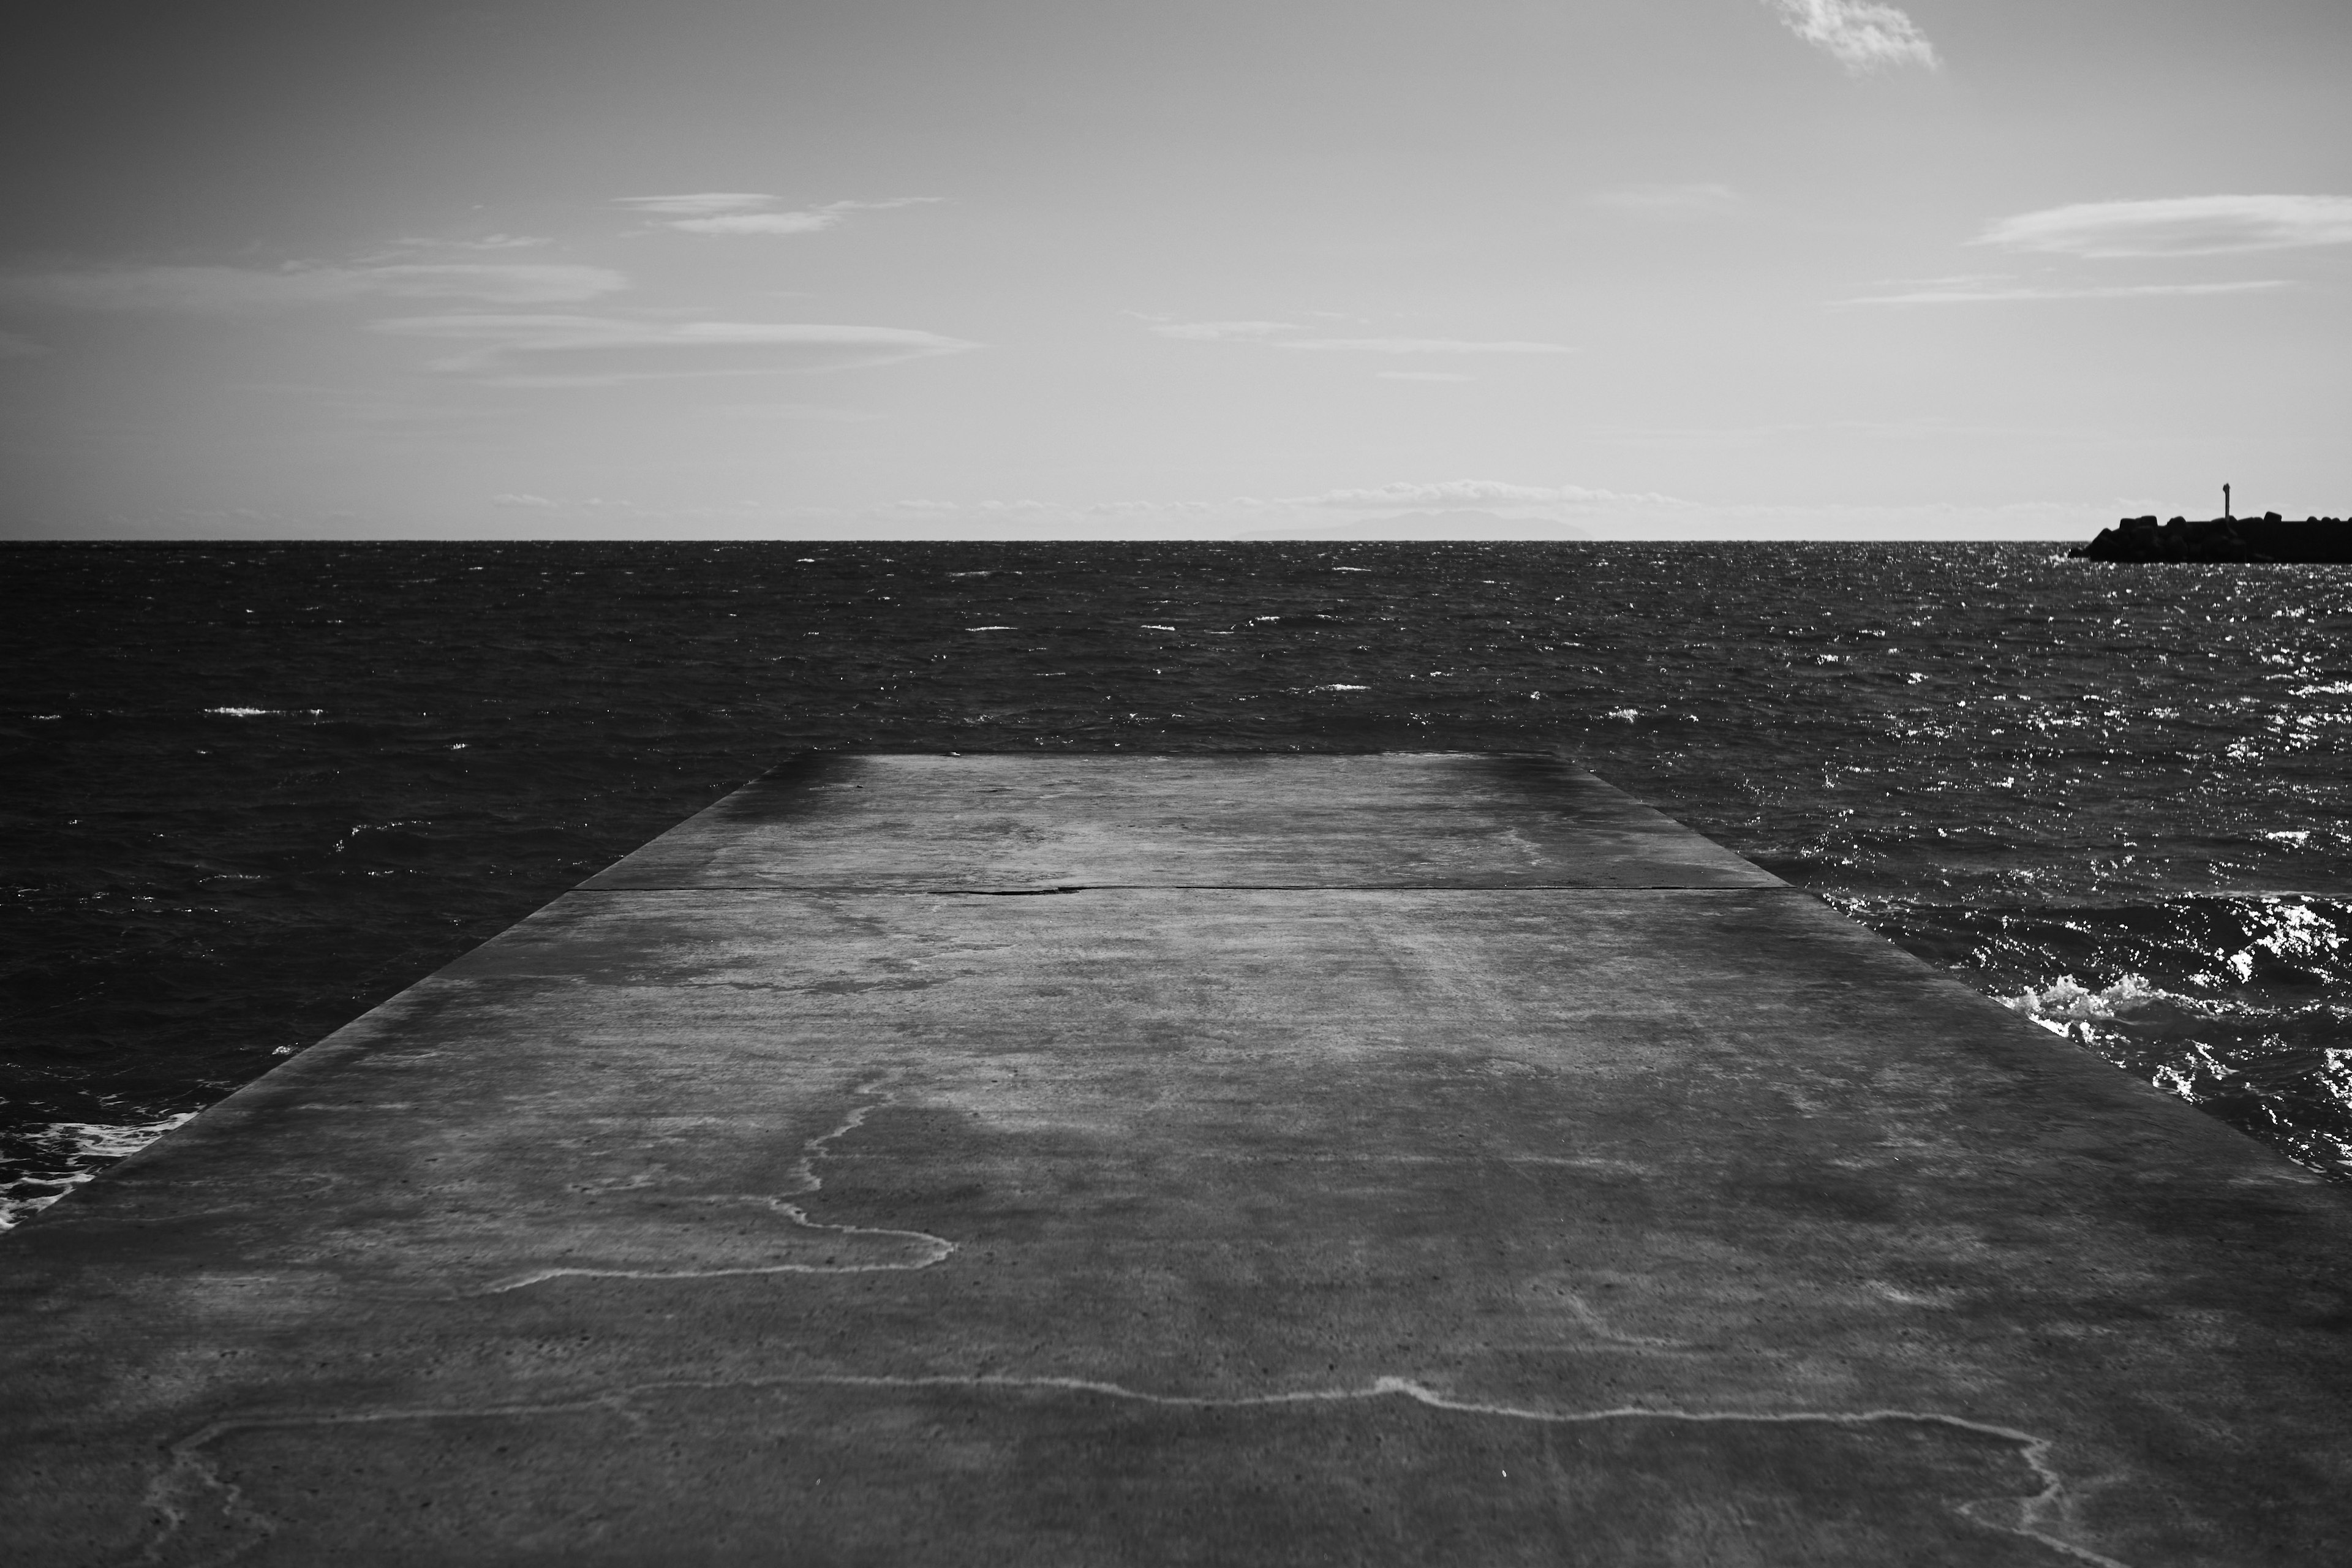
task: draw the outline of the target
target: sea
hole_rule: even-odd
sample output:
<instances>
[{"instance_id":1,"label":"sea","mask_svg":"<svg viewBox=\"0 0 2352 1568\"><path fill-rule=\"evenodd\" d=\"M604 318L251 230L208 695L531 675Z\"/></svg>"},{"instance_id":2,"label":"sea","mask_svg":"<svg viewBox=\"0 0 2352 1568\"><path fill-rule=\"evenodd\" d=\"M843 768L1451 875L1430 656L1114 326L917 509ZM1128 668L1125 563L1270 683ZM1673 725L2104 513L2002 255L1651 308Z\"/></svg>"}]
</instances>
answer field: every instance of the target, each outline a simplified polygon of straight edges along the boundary
<instances>
[{"instance_id":1,"label":"sea","mask_svg":"<svg viewBox=\"0 0 2352 1568\"><path fill-rule=\"evenodd\" d=\"M2089 1052L2338 1181L2352 1177L2352 567L2089 563L2046 544L456 542L0 545L0 1219L12 1224L739 784L803 749L1085 752L1493 750L1560 753L1749 858L2041 1026L2048 1050Z\"/></svg>"}]
</instances>

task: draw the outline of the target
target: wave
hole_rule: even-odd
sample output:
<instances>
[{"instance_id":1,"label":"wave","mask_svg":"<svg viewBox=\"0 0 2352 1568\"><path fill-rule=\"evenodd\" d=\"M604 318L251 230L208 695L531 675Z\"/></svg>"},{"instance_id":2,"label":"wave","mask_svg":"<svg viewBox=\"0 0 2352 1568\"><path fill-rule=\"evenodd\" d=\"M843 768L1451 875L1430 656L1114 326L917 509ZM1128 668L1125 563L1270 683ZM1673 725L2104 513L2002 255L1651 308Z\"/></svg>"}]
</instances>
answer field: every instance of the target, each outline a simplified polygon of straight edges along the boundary
<instances>
[{"instance_id":1,"label":"wave","mask_svg":"<svg viewBox=\"0 0 2352 1568\"><path fill-rule=\"evenodd\" d=\"M128 1123L55 1122L19 1130L5 1139L9 1180L0 1187L0 1229L9 1228L52 1204L109 1167L192 1119L194 1111L184 1111L151 1121Z\"/></svg>"}]
</instances>

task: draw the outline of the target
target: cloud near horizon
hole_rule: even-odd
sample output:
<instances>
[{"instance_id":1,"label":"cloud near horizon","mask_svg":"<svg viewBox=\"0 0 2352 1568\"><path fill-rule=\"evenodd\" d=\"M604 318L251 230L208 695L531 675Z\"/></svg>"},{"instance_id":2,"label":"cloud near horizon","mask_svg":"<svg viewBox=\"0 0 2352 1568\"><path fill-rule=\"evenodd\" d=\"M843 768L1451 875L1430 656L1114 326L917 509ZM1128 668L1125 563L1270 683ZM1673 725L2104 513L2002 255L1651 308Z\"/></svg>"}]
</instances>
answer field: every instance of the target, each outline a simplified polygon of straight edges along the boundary
<instances>
[{"instance_id":1,"label":"cloud near horizon","mask_svg":"<svg viewBox=\"0 0 2352 1568\"><path fill-rule=\"evenodd\" d=\"M545 237L509 235L495 233L470 239L439 239L412 237L395 242L405 250L500 251L538 247L552 242Z\"/></svg>"},{"instance_id":2,"label":"cloud near horizon","mask_svg":"<svg viewBox=\"0 0 2352 1568\"><path fill-rule=\"evenodd\" d=\"M1276 341L1272 346L1287 350L1318 351L1396 354L1569 354L1580 352L1572 346L1546 342L1516 340L1488 341L1408 338L1372 338L1365 339L1287 339Z\"/></svg>"},{"instance_id":3,"label":"cloud near horizon","mask_svg":"<svg viewBox=\"0 0 2352 1568\"><path fill-rule=\"evenodd\" d=\"M2266 291L2288 286L2284 279L2259 279L2195 283L2067 286L2020 283L2005 278L1967 277L1927 280L1901 293L1859 297L1841 302L1845 304L1903 306L2078 300L2115 300L2175 296L2221 296Z\"/></svg>"},{"instance_id":4,"label":"cloud near horizon","mask_svg":"<svg viewBox=\"0 0 2352 1568\"><path fill-rule=\"evenodd\" d=\"M125 266L0 277L0 301L63 310L235 314L372 299L461 299L496 304L577 303L627 288L626 277L610 268L571 263L398 263L355 266L296 263L272 269L220 266Z\"/></svg>"},{"instance_id":5,"label":"cloud near horizon","mask_svg":"<svg viewBox=\"0 0 2352 1568\"><path fill-rule=\"evenodd\" d=\"M1927 36L1905 12L1874 0L1764 0L1791 33L1836 59L1850 74L1860 75L1888 68L1910 65L1935 71L1941 63Z\"/></svg>"},{"instance_id":6,"label":"cloud near horizon","mask_svg":"<svg viewBox=\"0 0 2352 1568\"><path fill-rule=\"evenodd\" d=\"M677 195L614 198L614 205L649 214L694 217L763 208L781 199L770 194L712 192Z\"/></svg>"},{"instance_id":7,"label":"cloud near horizon","mask_svg":"<svg viewBox=\"0 0 2352 1568\"><path fill-rule=\"evenodd\" d=\"M709 235L792 235L818 232L839 226L843 214L835 210L735 213L669 222L663 226L683 232Z\"/></svg>"},{"instance_id":8,"label":"cloud near horizon","mask_svg":"<svg viewBox=\"0 0 2352 1568\"><path fill-rule=\"evenodd\" d=\"M501 508L537 510L569 510L655 515L650 510L632 500L594 496L571 499L555 499L530 492L502 492L489 497L489 504ZM698 511L709 509L690 509Z\"/></svg>"},{"instance_id":9,"label":"cloud near horizon","mask_svg":"<svg viewBox=\"0 0 2352 1568\"><path fill-rule=\"evenodd\" d=\"M1287 497L1233 496L1219 500L1126 500L1062 502L1029 497L1011 500L904 500L866 508L854 529L806 537L933 538L1255 538L1297 529L1302 538L1337 539L1361 526L1367 538L1391 537L1398 523L1433 526L1432 537L1650 539L1848 539L2086 538L2111 518L2150 510L2144 499L2080 502L1811 504L1705 501L1654 492L1623 492L1578 486L1530 486L1484 479L1398 483Z\"/></svg>"},{"instance_id":10,"label":"cloud near horizon","mask_svg":"<svg viewBox=\"0 0 2352 1568\"><path fill-rule=\"evenodd\" d=\"M2132 258L2231 254L2352 243L2352 196L2299 195L2222 195L2083 203L2021 214L1993 223L1973 243L2017 250L2095 258Z\"/></svg>"},{"instance_id":11,"label":"cloud near horizon","mask_svg":"<svg viewBox=\"0 0 2352 1568\"><path fill-rule=\"evenodd\" d=\"M1146 330L1159 336L1180 341L1244 342L1286 350L1391 354L1568 354L1581 352L1570 345L1529 340L1476 340L1392 337L1370 338L1319 338L1297 335L1313 330L1279 321L1235 320L1187 322L1148 321Z\"/></svg>"},{"instance_id":12,"label":"cloud near horizon","mask_svg":"<svg viewBox=\"0 0 2352 1568\"><path fill-rule=\"evenodd\" d=\"M1624 492L1574 485L1532 486L1489 479L1461 479L1446 481L1396 481L1372 487L1341 489L1295 496L1232 496L1220 500L1114 500L1070 503L1029 498L964 502L935 499L894 500L878 510L945 515L970 511L993 516L1044 513L1112 517L1122 516L1235 513L1251 514L1269 510L1351 510L1375 514L1433 507L1479 506L1514 508L1606 505L1685 508L1699 504L1657 492Z\"/></svg>"},{"instance_id":13,"label":"cloud near horizon","mask_svg":"<svg viewBox=\"0 0 2352 1568\"><path fill-rule=\"evenodd\" d=\"M1308 497L1286 498L1274 504L1368 510L1475 503L1487 505L1631 504L1680 506L1693 504L1655 492L1632 493L1577 486L1528 486L1495 480L1465 479L1435 482L1393 482L1373 488L1337 489Z\"/></svg>"},{"instance_id":14,"label":"cloud near horizon","mask_svg":"<svg viewBox=\"0 0 2352 1568\"><path fill-rule=\"evenodd\" d=\"M373 323L375 332L471 345L430 363L434 371L485 377L504 385L588 385L676 376L819 373L872 366L968 352L980 344L918 330L850 325L710 321L675 323L571 315L498 315L483 313L391 319Z\"/></svg>"},{"instance_id":15,"label":"cloud near horizon","mask_svg":"<svg viewBox=\"0 0 2352 1568\"><path fill-rule=\"evenodd\" d=\"M1256 341L1307 330L1286 322L1265 321L1213 321L1197 322L1164 322L1151 325L1147 329L1157 335L1184 341Z\"/></svg>"},{"instance_id":16,"label":"cloud near horizon","mask_svg":"<svg viewBox=\"0 0 2352 1568\"><path fill-rule=\"evenodd\" d=\"M901 197L873 201L844 200L805 209L770 211L782 198L767 194L715 192L614 199L614 205L658 217L662 227L694 234L725 236L786 236L818 232L837 226L850 212L884 210L937 202L944 198L927 196Z\"/></svg>"}]
</instances>

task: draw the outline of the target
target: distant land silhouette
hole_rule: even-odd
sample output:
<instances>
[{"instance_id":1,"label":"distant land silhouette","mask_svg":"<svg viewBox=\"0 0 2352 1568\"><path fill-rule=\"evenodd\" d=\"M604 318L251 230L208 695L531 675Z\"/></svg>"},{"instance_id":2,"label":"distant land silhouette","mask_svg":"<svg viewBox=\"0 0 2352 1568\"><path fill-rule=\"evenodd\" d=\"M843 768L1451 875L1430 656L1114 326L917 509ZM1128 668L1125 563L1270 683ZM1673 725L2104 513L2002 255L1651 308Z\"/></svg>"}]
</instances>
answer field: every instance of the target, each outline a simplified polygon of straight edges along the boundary
<instances>
[{"instance_id":1,"label":"distant land silhouette","mask_svg":"<svg viewBox=\"0 0 2352 1568\"><path fill-rule=\"evenodd\" d=\"M2154 515L2126 519L2067 553L2074 558L2110 562L2352 563L2352 521L2316 516L2301 521L2287 521L2275 511L2259 517L2191 520L2177 516L2160 524Z\"/></svg>"}]
</instances>

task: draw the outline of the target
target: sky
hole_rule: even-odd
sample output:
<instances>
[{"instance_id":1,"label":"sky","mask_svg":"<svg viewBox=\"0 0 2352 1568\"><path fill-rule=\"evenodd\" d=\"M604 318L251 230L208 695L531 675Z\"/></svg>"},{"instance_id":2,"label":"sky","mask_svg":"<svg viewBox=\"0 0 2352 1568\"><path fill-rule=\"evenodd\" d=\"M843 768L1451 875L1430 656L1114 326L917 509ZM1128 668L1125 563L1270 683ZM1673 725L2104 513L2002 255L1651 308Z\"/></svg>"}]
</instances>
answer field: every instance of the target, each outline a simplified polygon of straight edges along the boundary
<instances>
[{"instance_id":1,"label":"sky","mask_svg":"<svg viewBox=\"0 0 2352 1568\"><path fill-rule=\"evenodd\" d=\"M41 0L12 25L0 119L0 538L2085 537L2122 514L2216 515L2226 480L2241 512L2351 515L2352 140L2342 121L2352 10L2343 0Z\"/></svg>"}]
</instances>

